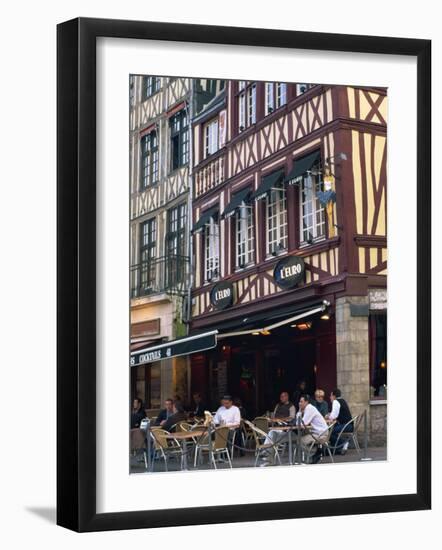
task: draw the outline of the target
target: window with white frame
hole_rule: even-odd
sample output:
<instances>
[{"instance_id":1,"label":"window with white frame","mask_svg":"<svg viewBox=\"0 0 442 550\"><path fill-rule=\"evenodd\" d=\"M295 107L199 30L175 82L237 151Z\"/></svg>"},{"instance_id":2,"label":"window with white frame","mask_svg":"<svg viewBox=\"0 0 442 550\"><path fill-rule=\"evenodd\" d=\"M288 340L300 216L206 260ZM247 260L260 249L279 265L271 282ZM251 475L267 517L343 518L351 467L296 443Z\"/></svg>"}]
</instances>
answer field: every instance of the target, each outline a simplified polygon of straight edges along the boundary
<instances>
[{"instance_id":1,"label":"window with white frame","mask_svg":"<svg viewBox=\"0 0 442 550\"><path fill-rule=\"evenodd\" d=\"M218 117L208 123L204 128L204 146L205 158L210 155L214 153L218 150L219 146L219 124Z\"/></svg>"},{"instance_id":2,"label":"window with white frame","mask_svg":"<svg viewBox=\"0 0 442 550\"><path fill-rule=\"evenodd\" d=\"M265 115L272 113L276 109L286 104L287 102L287 84L282 82L265 82Z\"/></svg>"},{"instance_id":3,"label":"window with white frame","mask_svg":"<svg viewBox=\"0 0 442 550\"><path fill-rule=\"evenodd\" d=\"M243 81L239 81L238 88L238 127L240 132L256 122L256 83Z\"/></svg>"},{"instance_id":4,"label":"window with white frame","mask_svg":"<svg viewBox=\"0 0 442 550\"><path fill-rule=\"evenodd\" d=\"M319 176L307 172L302 179L299 186L300 198L300 239L302 244L314 242L312 241L325 237L325 212L324 208L317 197L317 192L321 190L321 184Z\"/></svg>"},{"instance_id":5,"label":"window with white frame","mask_svg":"<svg viewBox=\"0 0 442 550\"><path fill-rule=\"evenodd\" d=\"M242 268L253 263L254 259L254 235L253 212L253 208L244 201L242 201L235 215L236 256L236 268Z\"/></svg>"},{"instance_id":6,"label":"window with white frame","mask_svg":"<svg viewBox=\"0 0 442 550\"><path fill-rule=\"evenodd\" d=\"M287 102L287 84L282 82L277 82L275 86L276 86L276 107L278 108L286 104Z\"/></svg>"},{"instance_id":7,"label":"window with white frame","mask_svg":"<svg viewBox=\"0 0 442 550\"><path fill-rule=\"evenodd\" d=\"M204 281L209 282L215 279L219 276L219 263L220 259L219 257L220 253L219 248L219 224L216 216L211 216L208 222L205 226L204 231Z\"/></svg>"},{"instance_id":8,"label":"window with white frame","mask_svg":"<svg viewBox=\"0 0 442 550\"><path fill-rule=\"evenodd\" d=\"M287 210L286 191L282 183L272 189L266 199L266 210L267 214L266 218L267 226L267 255L275 255L287 249L288 245L287 228Z\"/></svg>"}]
</instances>

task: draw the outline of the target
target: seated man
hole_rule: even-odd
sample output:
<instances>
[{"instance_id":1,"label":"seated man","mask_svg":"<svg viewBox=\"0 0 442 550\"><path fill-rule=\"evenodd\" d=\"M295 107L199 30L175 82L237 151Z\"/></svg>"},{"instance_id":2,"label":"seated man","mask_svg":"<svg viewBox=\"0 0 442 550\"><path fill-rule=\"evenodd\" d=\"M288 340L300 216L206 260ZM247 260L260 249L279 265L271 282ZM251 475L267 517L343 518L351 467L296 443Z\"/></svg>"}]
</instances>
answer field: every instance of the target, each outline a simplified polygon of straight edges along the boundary
<instances>
[{"instance_id":1,"label":"seated man","mask_svg":"<svg viewBox=\"0 0 442 550\"><path fill-rule=\"evenodd\" d=\"M221 405L213 418L215 425L230 427L228 441L231 447L235 440L240 441L240 435L238 431L238 440L235 436L237 430L239 430L241 422L241 414L239 408L233 404L232 396L228 395L224 395L221 401Z\"/></svg>"},{"instance_id":2,"label":"seated man","mask_svg":"<svg viewBox=\"0 0 442 550\"><path fill-rule=\"evenodd\" d=\"M224 395L221 401L221 405L218 409L214 417L214 423L217 425L227 426L231 428L239 428L241 420L241 416L239 408L233 404L233 398L229 395Z\"/></svg>"},{"instance_id":3,"label":"seated man","mask_svg":"<svg viewBox=\"0 0 442 550\"><path fill-rule=\"evenodd\" d=\"M314 395L315 399L312 403L317 409L324 417L329 414L328 413L328 405L324 398L325 398L325 392L321 389L317 389Z\"/></svg>"},{"instance_id":4,"label":"seated man","mask_svg":"<svg viewBox=\"0 0 442 550\"><path fill-rule=\"evenodd\" d=\"M284 391L280 395L280 399L279 403L275 407L273 414L274 418L278 418L285 419L287 418L294 419L296 415L296 409L292 402L290 402L288 392Z\"/></svg>"},{"instance_id":5,"label":"seated man","mask_svg":"<svg viewBox=\"0 0 442 550\"><path fill-rule=\"evenodd\" d=\"M305 394L300 397L299 404L300 409L298 414L301 418L302 424L310 428L315 437L321 441L326 439L327 435L327 424L323 417L315 407L310 402L310 396ZM265 444L269 444L273 443L278 445L288 440L288 432L276 430L270 430L265 440ZM304 447L310 445L315 439L309 434L304 434L301 439L301 443ZM321 459L322 453L319 447L312 459L312 463L316 463ZM268 461L273 452L268 452L264 460ZM295 424L299 423L297 418L290 422Z\"/></svg>"},{"instance_id":6,"label":"seated man","mask_svg":"<svg viewBox=\"0 0 442 550\"><path fill-rule=\"evenodd\" d=\"M194 407L192 413L191 411L191 416L195 417L200 418L204 417L204 411L208 408L204 405L201 394L199 392L195 392L194 394L193 392L193 397Z\"/></svg>"},{"instance_id":7,"label":"seated man","mask_svg":"<svg viewBox=\"0 0 442 550\"><path fill-rule=\"evenodd\" d=\"M317 408L310 403L310 395L305 394L300 397L299 405L302 416L302 424L307 427L310 427L311 434L303 434L301 438L301 443L303 447L308 447L314 442L324 443L327 438L327 424L324 418ZM315 464L321 460L322 454L319 444L315 453L312 457L311 462ZM312 433L315 437L311 436Z\"/></svg>"},{"instance_id":8,"label":"seated man","mask_svg":"<svg viewBox=\"0 0 442 550\"><path fill-rule=\"evenodd\" d=\"M169 398L164 401L165 408L160 411L154 423L155 426L161 426L165 423L169 416L173 415L173 400Z\"/></svg>"},{"instance_id":9,"label":"seated man","mask_svg":"<svg viewBox=\"0 0 442 550\"><path fill-rule=\"evenodd\" d=\"M180 422L187 420L187 416L185 412L184 413L184 408L181 402L174 402L173 405L173 414L167 418L163 425L162 423L162 428L167 431L175 431L174 426Z\"/></svg>"},{"instance_id":10,"label":"seated man","mask_svg":"<svg viewBox=\"0 0 442 550\"><path fill-rule=\"evenodd\" d=\"M339 434L347 423L351 421L352 417L348 404L341 396L341 392L338 388L331 392L330 397L332 404L332 412L326 418L331 421L337 421L333 429L330 439L331 445L335 447ZM338 446L341 448L337 450L337 454L345 454L349 445L349 441L347 440ZM351 423L346 428L346 432L353 432L353 424Z\"/></svg>"}]
</instances>

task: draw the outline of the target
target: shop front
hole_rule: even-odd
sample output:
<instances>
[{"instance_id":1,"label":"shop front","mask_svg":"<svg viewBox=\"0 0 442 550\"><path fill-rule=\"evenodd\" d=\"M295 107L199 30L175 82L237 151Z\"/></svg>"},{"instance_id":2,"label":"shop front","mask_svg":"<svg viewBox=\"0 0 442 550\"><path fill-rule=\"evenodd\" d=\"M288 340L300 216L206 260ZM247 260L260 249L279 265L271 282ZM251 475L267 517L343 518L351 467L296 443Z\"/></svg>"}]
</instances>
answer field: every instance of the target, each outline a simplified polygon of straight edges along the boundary
<instances>
[{"instance_id":1,"label":"shop front","mask_svg":"<svg viewBox=\"0 0 442 550\"><path fill-rule=\"evenodd\" d=\"M308 392L313 393L318 386L328 392L336 385L336 343L333 317L327 318L329 314L317 313L266 332L255 331L250 334L224 336L220 331L216 348L205 353L193 355L191 359L191 390L201 392L212 408L216 408L222 393L228 393L240 400L249 418L262 414L273 409L281 391L288 391L291 397L300 381L305 381Z\"/></svg>"},{"instance_id":2,"label":"shop front","mask_svg":"<svg viewBox=\"0 0 442 550\"><path fill-rule=\"evenodd\" d=\"M150 349L172 341L179 335L182 330L177 313L181 308L181 303L178 298L163 294L159 295L149 296L132 299L131 304L131 358L130 367L131 401L136 398L142 399L144 409L155 410L160 408L164 400L177 394L186 400L188 395L189 360L186 356L174 357L170 356L160 357L156 353L144 354L144 360L134 362L133 357L141 354L142 350Z\"/></svg>"},{"instance_id":3,"label":"shop front","mask_svg":"<svg viewBox=\"0 0 442 550\"><path fill-rule=\"evenodd\" d=\"M282 291L270 299L257 300L246 308L237 304L237 286L226 279L214 285L210 290L211 313L195 321L194 330L218 329L217 347L202 354L194 354L191 358L191 389L201 393L213 409L217 407L221 394L228 393L240 400L249 418L273 409L281 391L288 391L291 399L300 381L305 381L307 391L313 394L316 388L321 388L328 393L336 384L336 335L333 308L334 294L303 297L293 291L305 276L304 258L291 254L275 263L272 273L273 282Z\"/></svg>"}]
</instances>

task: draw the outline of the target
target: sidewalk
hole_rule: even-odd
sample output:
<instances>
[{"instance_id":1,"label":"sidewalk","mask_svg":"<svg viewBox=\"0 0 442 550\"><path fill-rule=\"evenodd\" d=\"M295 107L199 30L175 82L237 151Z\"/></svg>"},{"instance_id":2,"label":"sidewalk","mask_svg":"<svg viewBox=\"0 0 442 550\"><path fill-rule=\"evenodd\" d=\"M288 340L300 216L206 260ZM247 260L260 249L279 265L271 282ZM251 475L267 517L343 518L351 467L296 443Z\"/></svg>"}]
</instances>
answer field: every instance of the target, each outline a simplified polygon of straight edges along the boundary
<instances>
[{"instance_id":1,"label":"sidewalk","mask_svg":"<svg viewBox=\"0 0 442 550\"><path fill-rule=\"evenodd\" d=\"M242 457L235 455L233 462L233 468L239 468L254 467L255 459L254 451ZM349 449L345 455L336 455L334 458L334 463L363 462L361 459L362 455L358 455L357 451L353 449ZM130 457L130 473L146 473L143 456L141 453ZM387 451L386 447L369 447L367 450L367 457L374 461L386 460L387 456ZM169 460L168 465L168 471L180 471L180 461L173 460ZM164 460L160 459L155 462L154 472L165 472ZM205 462L197 467L196 470L208 470L207 458ZM194 470L193 465L193 456L189 455L188 466L190 471ZM229 469L228 463L217 463L217 469ZM319 464L331 464L330 457L324 457ZM282 459L282 466L288 466L286 454ZM310 465L309 466L314 467L317 465Z\"/></svg>"}]
</instances>

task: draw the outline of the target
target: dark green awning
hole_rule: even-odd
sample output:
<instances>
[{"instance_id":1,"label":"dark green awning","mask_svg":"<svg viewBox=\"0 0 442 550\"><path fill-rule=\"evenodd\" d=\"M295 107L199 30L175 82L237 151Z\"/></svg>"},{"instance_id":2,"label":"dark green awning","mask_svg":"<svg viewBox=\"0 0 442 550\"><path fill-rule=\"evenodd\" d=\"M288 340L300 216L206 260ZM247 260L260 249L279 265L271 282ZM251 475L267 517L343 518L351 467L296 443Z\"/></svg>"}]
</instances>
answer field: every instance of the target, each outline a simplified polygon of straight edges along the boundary
<instances>
[{"instance_id":1,"label":"dark green awning","mask_svg":"<svg viewBox=\"0 0 442 550\"><path fill-rule=\"evenodd\" d=\"M296 184L303 177L306 172L310 170L319 159L320 157L320 151L316 151L299 159L294 161L293 167L286 179L286 183L290 185Z\"/></svg>"},{"instance_id":2,"label":"dark green awning","mask_svg":"<svg viewBox=\"0 0 442 550\"><path fill-rule=\"evenodd\" d=\"M208 332L185 337L161 344L132 352L130 358L130 365L133 366L169 359L174 357L192 354L214 348L217 344L217 336L218 330L213 330Z\"/></svg>"},{"instance_id":3,"label":"dark green awning","mask_svg":"<svg viewBox=\"0 0 442 550\"><path fill-rule=\"evenodd\" d=\"M253 193L252 198L255 200L259 200L265 198L270 191L279 184L282 180L284 176L284 171L285 170L281 169L268 175L263 178L261 183L255 192Z\"/></svg>"},{"instance_id":4,"label":"dark green awning","mask_svg":"<svg viewBox=\"0 0 442 550\"><path fill-rule=\"evenodd\" d=\"M219 209L218 205L217 205L202 212L199 219L198 219L193 228L193 232L196 232L203 229L205 225L210 223L210 219L213 218L216 220L218 216L219 210Z\"/></svg>"},{"instance_id":5,"label":"dark green awning","mask_svg":"<svg viewBox=\"0 0 442 550\"><path fill-rule=\"evenodd\" d=\"M233 195L230 202L226 207L223 213L223 217L227 218L235 214L236 210L240 207L241 203L243 202L247 203L249 200L251 191L248 187L238 192Z\"/></svg>"}]
</instances>

